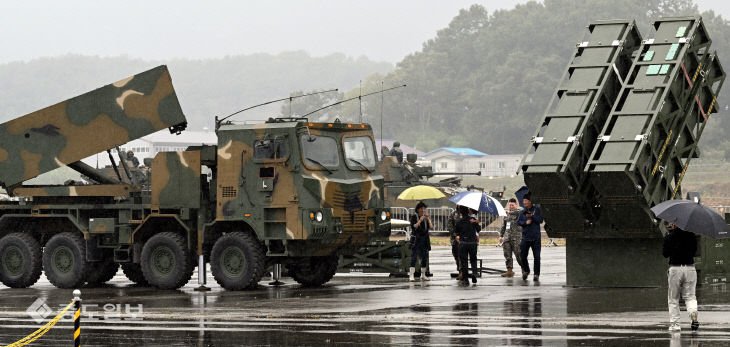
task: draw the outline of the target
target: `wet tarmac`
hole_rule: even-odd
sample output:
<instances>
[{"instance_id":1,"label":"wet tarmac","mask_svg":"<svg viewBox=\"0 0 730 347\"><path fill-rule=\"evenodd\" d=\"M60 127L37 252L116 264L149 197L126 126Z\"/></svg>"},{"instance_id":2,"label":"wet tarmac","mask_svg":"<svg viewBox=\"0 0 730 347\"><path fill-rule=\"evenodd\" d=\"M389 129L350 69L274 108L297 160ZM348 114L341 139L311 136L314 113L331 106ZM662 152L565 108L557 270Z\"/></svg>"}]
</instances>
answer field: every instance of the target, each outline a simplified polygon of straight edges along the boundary
<instances>
[{"instance_id":1,"label":"wet tarmac","mask_svg":"<svg viewBox=\"0 0 730 347\"><path fill-rule=\"evenodd\" d=\"M83 345L125 346L134 345L161 346L285 345L465 345L628 346L730 346L730 288L724 285L698 287L701 328L696 334L689 331L689 320L683 311L681 335L667 333L666 289L606 289L565 287L565 248L543 248L542 274L539 282L485 274L476 285L460 286L449 276L454 267L448 247L434 247L430 266L435 274L431 281L410 283L401 278L389 278L385 275L339 274L324 287L312 289L302 288L289 278L284 278L285 286L271 287L265 279L258 290L237 292L223 291L209 275L210 292L196 292L197 276L181 290L165 291L129 285L121 270L108 286L101 288L82 288L84 311L81 316ZM32 289L11 289L0 286L0 346L20 339L42 326L35 319L47 321L72 299L71 290L56 289L43 277ZM33 345L46 346L72 344L72 320L65 319ZM504 268L501 248L482 246L478 253L488 267Z\"/></svg>"}]
</instances>

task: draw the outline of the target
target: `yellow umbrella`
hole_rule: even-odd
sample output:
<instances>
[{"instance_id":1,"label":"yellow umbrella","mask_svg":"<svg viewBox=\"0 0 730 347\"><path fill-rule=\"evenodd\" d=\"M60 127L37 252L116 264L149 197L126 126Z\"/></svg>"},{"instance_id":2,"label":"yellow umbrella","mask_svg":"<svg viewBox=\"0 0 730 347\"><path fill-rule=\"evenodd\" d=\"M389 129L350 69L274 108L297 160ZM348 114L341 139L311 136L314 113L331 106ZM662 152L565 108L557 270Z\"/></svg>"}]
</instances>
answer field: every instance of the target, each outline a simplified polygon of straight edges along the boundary
<instances>
[{"instance_id":1,"label":"yellow umbrella","mask_svg":"<svg viewBox=\"0 0 730 347\"><path fill-rule=\"evenodd\" d=\"M420 185L418 186L411 187L403 191L397 198L401 200L416 200L437 199L445 197L443 193L437 189L431 186Z\"/></svg>"}]
</instances>

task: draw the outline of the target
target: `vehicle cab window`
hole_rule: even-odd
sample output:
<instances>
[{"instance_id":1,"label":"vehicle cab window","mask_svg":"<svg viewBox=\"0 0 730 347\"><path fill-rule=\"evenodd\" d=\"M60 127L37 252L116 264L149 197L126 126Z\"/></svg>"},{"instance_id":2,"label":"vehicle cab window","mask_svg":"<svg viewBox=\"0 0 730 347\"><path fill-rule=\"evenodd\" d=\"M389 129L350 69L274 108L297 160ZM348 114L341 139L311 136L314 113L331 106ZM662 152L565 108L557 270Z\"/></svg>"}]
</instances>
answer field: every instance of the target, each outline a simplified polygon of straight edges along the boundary
<instances>
[{"instance_id":1,"label":"vehicle cab window","mask_svg":"<svg viewBox=\"0 0 730 347\"><path fill-rule=\"evenodd\" d=\"M301 143L302 159L308 168L322 169L322 165L327 168L337 167L339 164L339 152L336 140L331 137L311 135L301 135Z\"/></svg>"},{"instance_id":2,"label":"vehicle cab window","mask_svg":"<svg viewBox=\"0 0 730 347\"><path fill-rule=\"evenodd\" d=\"M368 169L374 167L376 163L374 147L371 137L365 136L358 136L356 137L348 137L344 139L344 151L346 163L351 169L358 170Z\"/></svg>"},{"instance_id":3,"label":"vehicle cab window","mask_svg":"<svg viewBox=\"0 0 730 347\"><path fill-rule=\"evenodd\" d=\"M288 157L288 150L286 140L281 138L272 139L256 140L254 143L254 159L280 159Z\"/></svg>"}]
</instances>

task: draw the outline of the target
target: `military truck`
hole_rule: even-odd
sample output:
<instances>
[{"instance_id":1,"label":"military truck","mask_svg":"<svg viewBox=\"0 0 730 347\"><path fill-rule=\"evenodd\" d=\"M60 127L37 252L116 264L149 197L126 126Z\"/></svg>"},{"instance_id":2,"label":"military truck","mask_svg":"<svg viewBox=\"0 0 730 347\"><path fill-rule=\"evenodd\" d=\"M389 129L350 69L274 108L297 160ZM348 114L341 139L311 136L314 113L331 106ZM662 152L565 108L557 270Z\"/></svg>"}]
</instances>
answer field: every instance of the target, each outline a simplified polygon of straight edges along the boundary
<instances>
[{"instance_id":1,"label":"military truck","mask_svg":"<svg viewBox=\"0 0 730 347\"><path fill-rule=\"evenodd\" d=\"M716 100L726 76L700 16L659 18L653 22L654 36L643 40L633 20L594 21L588 26L583 40L578 43L521 164L525 181L536 203L541 204L547 235L566 238L567 284L572 286L651 287L665 285L666 260L661 255L662 235L667 231L649 209L662 201L682 197L681 184L691 160L699 156L698 142L712 115L717 112ZM726 282L730 270L726 256L718 259L697 259L700 282ZM730 241L701 239L700 249L728 249ZM721 252L703 252L702 257Z\"/></svg>"},{"instance_id":2,"label":"military truck","mask_svg":"<svg viewBox=\"0 0 730 347\"><path fill-rule=\"evenodd\" d=\"M8 287L22 288L32 286L44 271L49 281L57 287L67 288L104 283L114 276L120 267L131 281L164 289L180 288L189 281L196 265L200 271L199 283L205 284L205 264L209 262L215 280L227 290L253 289L272 264L281 264L296 281L306 286L318 286L330 280L336 271L338 255L354 252L376 232L389 229L389 212L384 209L383 178L378 172L372 130L368 124L316 123L299 118L273 119L261 124L238 124L228 121L217 124L218 145L193 146L184 151L158 153L145 169L149 184L140 184L120 154L117 165L110 151L131 140L165 129L180 134L187 124L165 65L139 74L0 125L0 183L17 201L0 201L0 281ZM65 165L90 178L85 185L23 185L24 181ZM111 177L79 160L104 150L112 159L116 174ZM213 175L200 175L206 167Z\"/></svg>"}]
</instances>

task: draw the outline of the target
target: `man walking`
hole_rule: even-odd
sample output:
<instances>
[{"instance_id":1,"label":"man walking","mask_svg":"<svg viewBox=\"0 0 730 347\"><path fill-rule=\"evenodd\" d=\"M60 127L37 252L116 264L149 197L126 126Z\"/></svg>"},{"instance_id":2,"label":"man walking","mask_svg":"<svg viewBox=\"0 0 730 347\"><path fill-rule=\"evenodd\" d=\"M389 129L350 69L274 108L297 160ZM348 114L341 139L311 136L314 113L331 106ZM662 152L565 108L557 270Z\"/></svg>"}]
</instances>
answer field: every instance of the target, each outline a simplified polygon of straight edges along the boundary
<instances>
[{"instance_id":1,"label":"man walking","mask_svg":"<svg viewBox=\"0 0 730 347\"><path fill-rule=\"evenodd\" d=\"M520 250L520 245L522 237L522 229L517 222L521 209L517 207L517 199L511 198L508 203L507 215L503 218L503 222L500 231L500 237L499 241L502 245L507 271L500 276L505 277L512 277L514 276L512 255L516 259L518 264L522 269L522 262Z\"/></svg>"},{"instance_id":2,"label":"man walking","mask_svg":"<svg viewBox=\"0 0 730 347\"><path fill-rule=\"evenodd\" d=\"M523 270L522 275L523 280L526 280L530 273L530 269L527 257L530 249L532 249L534 264L534 281L539 281L540 269L541 232L540 225L543 221L540 208L532 204L530 195L528 193L523 199L524 209L519 213L518 220L518 225L522 227L522 238L520 247L522 266Z\"/></svg>"},{"instance_id":3,"label":"man walking","mask_svg":"<svg viewBox=\"0 0 730 347\"><path fill-rule=\"evenodd\" d=\"M697 306L697 302L695 294L697 278L697 273L694 266L694 258L696 254L697 246L696 238L694 234L680 229L673 224L669 224L669 231L665 236L663 242L663 256L669 259L668 282L668 304L670 319L669 332L680 332L680 310L679 303L680 295L684 300L685 304L691 320L691 330L698 330L699 326Z\"/></svg>"}]
</instances>

